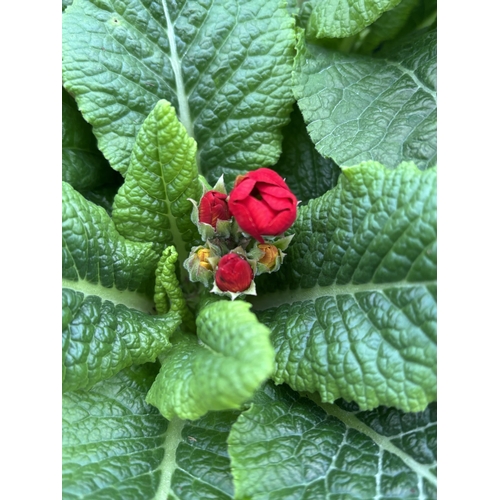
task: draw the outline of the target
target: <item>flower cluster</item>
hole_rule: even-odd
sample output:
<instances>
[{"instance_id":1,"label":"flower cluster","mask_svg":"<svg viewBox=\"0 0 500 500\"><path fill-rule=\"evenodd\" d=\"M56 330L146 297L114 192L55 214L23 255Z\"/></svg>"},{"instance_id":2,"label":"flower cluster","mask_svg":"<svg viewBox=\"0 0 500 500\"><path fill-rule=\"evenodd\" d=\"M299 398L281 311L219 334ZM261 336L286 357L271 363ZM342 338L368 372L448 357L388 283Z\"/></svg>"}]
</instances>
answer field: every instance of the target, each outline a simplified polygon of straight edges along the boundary
<instances>
[{"instance_id":1,"label":"flower cluster","mask_svg":"<svg viewBox=\"0 0 500 500\"><path fill-rule=\"evenodd\" d=\"M280 268L287 248L293 236L284 237L283 233L293 224L297 215L297 200L284 181L277 173L267 168L261 168L245 175L237 177L233 189L228 196L222 176L212 190L205 189L199 203L191 200L194 206L191 218L196 225L205 244L200 246L193 247L188 258L184 261L184 267L188 270L191 281L200 282L211 288L211 292L229 296L234 300L239 294L256 295L254 277L260 274L274 272Z\"/></svg>"}]
</instances>

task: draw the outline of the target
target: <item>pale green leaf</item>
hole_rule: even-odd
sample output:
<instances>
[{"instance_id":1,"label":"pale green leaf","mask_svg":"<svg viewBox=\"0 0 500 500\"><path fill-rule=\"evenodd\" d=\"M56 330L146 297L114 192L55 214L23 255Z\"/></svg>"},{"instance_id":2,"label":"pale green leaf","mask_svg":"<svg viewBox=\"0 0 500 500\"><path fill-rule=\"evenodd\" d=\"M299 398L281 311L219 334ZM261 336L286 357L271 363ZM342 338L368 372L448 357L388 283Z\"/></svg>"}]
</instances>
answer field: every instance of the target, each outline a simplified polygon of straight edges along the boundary
<instances>
[{"instance_id":1,"label":"pale green leaf","mask_svg":"<svg viewBox=\"0 0 500 500\"><path fill-rule=\"evenodd\" d=\"M198 236L196 227L191 220L192 204L188 199L200 200L201 192L196 163L196 145L176 116L175 111L167 101L161 100L157 104L144 123L139 132L135 143L125 181L114 200L113 211L113 221L121 235L133 241L152 242L154 251L161 253L166 245L174 245L180 256L180 262L185 260L194 241Z\"/></svg>"},{"instance_id":2,"label":"pale green leaf","mask_svg":"<svg viewBox=\"0 0 500 500\"><path fill-rule=\"evenodd\" d=\"M396 6L402 0L311 0L312 7L307 28L307 36L311 38L342 38L355 35L378 19L382 14Z\"/></svg>"},{"instance_id":3,"label":"pale green leaf","mask_svg":"<svg viewBox=\"0 0 500 500\"><path fill-rule=\"evenodd\" d=\"M314 500L321 499L366 500L381 499L428 500L436 498L436 409L434 403L420 413L406 414L396 410L381 407L371 412L347 411L344 404L326 405L321 409L309 400L302 398L285 386L278 387L268 384L257 395L251 408L240 415L230 432L229 449L235 484L235 500Z\"/></svg>"},{"instance_id":4,"label":"pale green leaf","mask_svg":"<svg viewBox=\"0 0 500 500\"><path fill-rule=\"evenodd\" d=\"M309 136L300 111L297 106L294 106L290 124L283 129L283 152L278 163L272 168L285 178L287 184L304 206L309 200L320 196L330 189L335 186L341 169L330 159L322 157L317 151Z\"/></svg>"},{"instance_id":5,"label":"pale green leaf","mask_svg":"<svg viewBox=\"0 0 500 500\"><path fill-rule=\"evenodd\" d=\"M254 391L272 374L274 367L274 352L269 340L269 329L257 321L256 316L249 311L250 304L242 301L226 301L222 300L209 304L200 311L196 320L198 340L193 336L184 335L173 344L162 360L162 369L146 398L148 402L157 406L166 418L171 418L175 415L183 419L195 420L210 411L238 408L253 395Z\"/></svg>"},{"instance_id":6,"label":"pale green leaf","mask_svg":"<svg viewBox=\"0 0 500 500\"><path fill-rule=\"evenodd\" d=\"M233 177L239 172L275 163L280 154L281 128L287 123L293 101L291 78L295 42L294 21L287 9L287 2L260 0L227 2L223 0L160 0L123 2L118 0L76 0L66 9L63 21L63 78L65 87L74 94L84 116L93 126L101 150L114 168L123 173L127 170L132 147L140 127L159 99L167 99L176 109L180 120L198 144L200 173L204 173L213 184L223 171Z\"/></svg>"},{"instance_id":7,"label":"pale green leaf","mask_svg":"<svg viewBox=\"0 0 500 500\"><path fill-rule=\"evenodd\" d=\"M267 275L257 279L258 296L252 301L260 319L272 329L271 339L277 351L275 381L288 383L296 390L320 393L323 401L332 402L340 397L358 403L363 410L381 405L392 406L408 411L420 411L436 398L436 265L437 259L436 172L434 168L421 172L413 164L403 164L395 170L389 170L373 161L343 170L336 188L299 210L297 221L288 232L296 234L288 249L284 265L272 280Z\"/></svg>"},{"instance_id":8,"label":"pale green leaf","mask_svg":"<svg viewBox=\"0 0 500 500\"><path fill-rule=\"evenodd\" d=\"M378 161L393 169L402 161L412 161L422 170L436 165L436 130L436 30L426 30L410 40L393 46L383 59L352 54L348 55L325 48L305 43L302 36L299 46L294 75L294 92L307 125L307 129L318 150L323 156L331 158L340 166L351 166L367 160Z\"/></svg>"},{"instance_id":9,"label":"pale green leaf","mask_svg":"<svg viewBox=\"0 0 500 500\"><path fill-rule=\"evenodd\" d=\"M157 256L151 249L151 245L129 241L119 235L105 210L87 201L68 184L63 182L63 391L90 387L100 380L111 377L123 368L132 364L152 361L169 345L168 338L180 323L180 315L175 311L163 316L151 316L154 305L151 297L145 293L157 261Z\"/></svg>"},{"instance_id":10,"label":"pale green leaf","mask_svg":"<svg viewBox=\"0 0 500 500\"><path fill-rule=\"evenodd\" d=\"M237 414L232 412L222 412L208 415L194 423L183 422L176 419L169 423L158 413L157 409L144 403L145 396L158 370L158 365L148 364L124 370L111 379L99 383L88 392L80 391L63 395L63 448L62 452L63 468L63 498L69 500L85 498L100 500L160 500L181 498L185 500L206 499L220 500L231 499L233 495L233 487L227 451L227 436Z\"/></svg>"},{"instance_id":11,"label":"pale green leaf","mask_svg":"<svg viewBox=\"0 0 500 500\"><path fill-rule=\"evenodd\" d=\"M111 168L97 147L97 142L90 125L84 120L73 99L63 88L62 93L62 178L76 189L81 191L95 188L112 180L116 174Z\"/></svg>"}]
</instances>

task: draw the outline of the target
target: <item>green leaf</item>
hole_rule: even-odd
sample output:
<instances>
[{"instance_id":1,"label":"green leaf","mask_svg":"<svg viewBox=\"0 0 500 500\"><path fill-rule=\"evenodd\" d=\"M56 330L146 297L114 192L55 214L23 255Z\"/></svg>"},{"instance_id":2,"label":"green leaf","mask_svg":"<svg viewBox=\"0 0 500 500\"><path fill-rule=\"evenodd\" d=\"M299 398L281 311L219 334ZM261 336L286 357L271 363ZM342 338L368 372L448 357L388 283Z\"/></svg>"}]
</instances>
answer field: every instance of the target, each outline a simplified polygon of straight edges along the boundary
<instances>
[{"instance_id":1,"label":"green leaf","mask_svg":"<svg viewBox=\"0 0 500 500\"><path fill-rule=\"evenodd\" d=\"M176 451L176 466L172 476L169 499L196 500L233 500L234 489L227 444L229 433L239 413L235 411L226 411L224 412L212 412L193 422L185 422L182 431L182 438Z\"/></svg>"},{"instance_id":2,"label":"green leaf","mask_svg":"<svg viewBox=\"0 0 500 500\"><path fill-rule=\"evenodd\" d=\"M322 157L317 151L308 134L302 116L298 107L294 106L294 110L291 115L291 122L283 130L283 152L277 164L272 168L286 179L287 184L304 206L309 200L320 196L336 185L340 171L339 167L330 159Z\"/></svg>"},{"instance_id":3,"label":"green leaf","mask_svg":"<svg viewBox=\"0 0 500 500\"><path fill-rule=\"evenodd\" d=\"M355 55L347 55L322 47L306 44L301 36L294 75L294 92L307 125L307 129L318 150L323 156L331 158L340 166L351 166L367 160L382 161L387 167L394 168L402 161L413 161L422 170L436 165L436 30L426 30L410 40L394 46L384 59Z\"/></svg>"},{"instance_id":4,"label":"green leaf","mask_svg":"<svg viewBox=\"0 0 500 500\"><path fill-rule=\"evenodd\" d=\"M119 235L105 210L87 201L67 184L63 182L63 390L67 391L90 387L100 380L111 377L126 366L152 361L169 345L168 338L181 322L176 310L164 316L151 316L153 301L144 293L158 258L149 244L130 242Z\"/></svg>"},{"instance_id":5,"label":"green leaf","mask_svg":"<svg viewBox=\"0 0 500 500\"><path fill-rule=\"evenodd\" d=\"M295 43L294 19L287 11L287 1L239 0L229 3L224 0L209 0L205 2L194 0L152 0L145 3L135 0L125 3L118 0L75 0L63 16L63 77L65 88L74 94L84 116L93 126L101 150L114 169L126 173L135 138L142 124L159 99L167 99L176 109L180 120L198 145L200 171L212 183L224 172L233 177L240 172L276 163L281 150L281 129L288 121L292 105L291 76Z\"/></svg>"},{"instance_id":6,"label":"green leaf","mask_svg":"<svg viewBox=\"0 0 500 500\"><path fill-rule=\"evenodd\" d=\"M347 411L338 405L325 405L324 410L294 393L286 387L276 387L269 383L258 394L252 407L241 415L231 429L229 440L229 449L235 484L235 498L257 500L341 498L346 500L401 499L436 499L436 409L434 404L420 413L408 414L392 409L382 408L369 412Z\"/></svg>"},{"instance_id":7,"label":"green leaf","mask_svg":"<svg viewBox=\"0 0 500 500\"><path fill-rule=\"evenodd\" d=\"M166 245L174 245L180 255L180 262L185 260L194 241L198 236L196 227L191 220L192 204L187 198L199 200L201 196L201 191L196 163L196 145L193 139L187 135L186 130L177 119L174 108L165 100L160 100L144 123L138 134L131 158L125 181L114 200L113 213L113 221L121 235L133 241L152 242L154 251L161 253Z\"/></svg>"},{"instance_id":8,"label":"green leaf","mask_svg":"<svg viewBox=\"0 0 500 500\"><path fill-rule=\"evenodd\" d=\"M158 370L157 365L147 364L124 370L111 379L101 382L89 391L70 393L63 396L63 498L70 500L80 498L123 500L181 498L186 500L200 498L224 500L232 498L233 488L226 442L230 427L238 415L232 411L208 415L192 424L176 419L170 423L161 416L155 408L145 404L144 398Z\"/></svg>"},{"instance_id":9,"label":"green leaf","mask_svg":"<svg viewBox=\"0 0 500 500\"><path fill-rule=\"evenodd\" d=\"M257 321L256 316L249 311L250 304L242 301L220 301L210 303L197 315L198 340L193 336L183 335L167 353L162 361L162 368L146 399L151 404L155 405L166 418L171 418L175 415L183 419L195 420L210 411L239 408L272 373L274 368L274 352L269 340L269 329Z\"/></svg>"},{"instance_id":10,"label":"green leaf","mask_svg":"<svg viewBox=\"0 0 500 500\"><path fill-rule=\"evenodd\" d=\"M308 38L344 38L357 34L376 20L385 12L391 9L401 2L400 0L311 0L312 9L306 31Z\"/></svg>"},{"instance_id":11,"label":"green leaf","mask_svg":"<svg viewBox=\"0 0 500 500\"><path fill-rule=\"evenodd\" d=\"M421 172L413 164L403 164L395 170L389 170L373 161L344 170L335 189L300 209L297 220L288 233L295 233L284 264L272 281L267 276L257 282L258 295L252 302L260 320L271 328L277 366L274 380L278 383L286 382L298 391L320 392L323 401L332 402L340 397L358 403L363 410L381 405L392 406L407 411L421 411L436 398L436 217L436 172L434 168Z\"/></svg>"},{"instance_id":12,"label":"green leaf","mask_svg":"<svg viewBox=\"0 0 500 500\"><path fill-rule=\"evenodd\" d=\"M358 53L369 54L380 46L384 42L398 38L413 31L418 28L423 28L422 23L427 24L430 19L434 19L437 11L437 0L402 0L395 8L385 13L374 23L369 27L358 50Z\"/></svg>"},{"instance_id":13,"label":"green leaf","mask_svg":"<svg viewBox=\"0 0 500 500\"><path fill-rule=\"evenodd\" d=\"M92 132L92 128L82 117L73 98L63 89L62 94L62 174L63 180L69 183L76 189L80 191L95 188L113 179L115 173L97 148L97 142Z\"/></svg>"}]
</instances>

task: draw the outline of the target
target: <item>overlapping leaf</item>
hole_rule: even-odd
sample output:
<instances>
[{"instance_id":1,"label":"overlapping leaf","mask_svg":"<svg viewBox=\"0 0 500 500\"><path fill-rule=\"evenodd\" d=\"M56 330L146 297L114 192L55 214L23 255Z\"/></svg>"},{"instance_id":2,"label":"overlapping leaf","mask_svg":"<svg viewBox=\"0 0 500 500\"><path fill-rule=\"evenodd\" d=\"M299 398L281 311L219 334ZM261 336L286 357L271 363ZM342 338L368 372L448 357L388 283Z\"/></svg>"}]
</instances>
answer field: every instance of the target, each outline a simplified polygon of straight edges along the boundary
<instances>
[{"instance_id":1,"label":"overlapping leaf","mask_svg":"<svg viewBox=\"0 0 500 500\"><path fill-rule=\"evenodd\" d=\"M193 336L186 335L176 340L162 361L162 369L146 398L148 402L155 405L166 418L171 418L175 415L183 419L195 420L210 411L237 408L251 397L256 389L270 376L274 368L274 352L269 339L269 329L257 321L255 315L249 312L250 304L239 300L233 302L221 300L211 303L201 310L196 319L198 340Z\"/></svg>"},{"instance_id":2,"label":"overlapping leaf","mask_svg":"<svg viewBox=\"0 0 500 500\"><path fill-rule=\"evenodd\" d=\"M348 411L337 405L328 405L327 412L285 387L278 387L268 384L257 396L251 409L241 414L232 429L229 438L229 450L235 482L235 498L258 500L339 498L362 500L372 500L376 498L419 499L436 499L436 408L433 404L420 413L408 414L392 409L382 408L369 412Z\"/></svg>"},{"instance_id":3,"label":"overlapping leaf","mask_svg":"<svg viewBox=\"0 0 500 500\"><path fill-rule=\"evenodd\" d=\"M371 24L385 12L396 6L402 0L310 0L312 7L307 28L307 35L312 38L342 38L354 35L362 30L367 26Z\"/></svg>"},{"instance_id":4,"label":"overlapping leaf","mask_svg":"<svg viewBox=\"0 0 500 500\"><path fill-rule=\"evenodd\" d=\"M197 235L197 230L190 217L193 206L188 198L198 200L201 196L201 187L198 181L198 172L196 164L196 145L193 139L187 135L186 130L177 119L175 111L167 101L160 100L141 127L135 143L125 181L114 200L113 211L113 220L120 234L133 241L152 242L153 248L159 253L168 245L174 245L179 253L181 262L185 259Z\"/></svg>"},{"instance_id":5,"label":"overlapping leaf","mask_svg":"<svg viewBox=\"0 0 500 500\"><path fill-rule=\"evenodd\" d=\"M158 370L158 365L147 364L126 369L111 379L99 383L88 392L80 391L63 395L63 498L70 500L84 497L96 499L101 498L123 500L181 498L186 499L232 499L233 488L226 442L229 430L237 415L231 412L222 412L206 416L195 423L182 422L177 419L169 423L152 407L144 403L145 396Z\"/></svg>"},{"instance_id":6,"label":"overlapping leaf","mask_svg":"<svg viewBox=\"0 0 500 500\"><path fill-rule=\"evenodd\" d=\"M278 162L273 168L285 179L287 184L304 206L309 200L320 196L330 189L336 184L340 171L339 167L330 159L322 157L317 151L307 132L300 110L295 106L291 116L291 122L283 130L283 152Z\"/></svg>"},{"instance_id":7,"label":"overlapping leaf","mask_svg":"<svg viewBox=\"0 0 500 500\"><path fill-rule=\"evenodd\" d=\"M234 176L237 172L275 163L280 153L281 129L287 122L292 107L291 76L295 41L294 22L287 10L286 2L210 0L206 2L191 0L133 0L126 3L116 0L76 0L66 10L63 21L63 77L65 87L74 94L85 118L93 125L101 150L114 168L123 173L127 170L132 147L139 128L158 100L166 99L172 103L189 134L197 140L201 171L213 183L223 171Z\"/></svg>"},{"instance_id":8,"label":"overlapping leaf","mask_svg":"<svg viewBox=\"0 0 500 500\"><path fill-rule=\"evenodd\" d=\"M383 59L352 54L348 55L305 43L302 36L299 42L294 78L294 92L306 123L308 131L319 152L324 156L331 158L340 166L351 166L367 160L378 161L393 169L402 161L412 161L422 170L436 165L436 130L436 29L428 29L392 47L390 52L386 52Z\"/></svg>"},{"instance_id":9,"label":"overlapping leaf","mask_svg":"<svg viewBox=\"0 0 500 500\"><path fill-rule=\"evenodd\" d=\"M63 88L62 95L62 173L63 180L69 183L76 189L80 191L95 188L111 180L115 174L97 147L97 142L88 123L84 120L71 96Z\"/></svg>"},{"instance_id":10,"label":"overlapping leaf","mask_svg":"<svg viewBox=\"0 0 500 500\"><path fill-rule=\"evenodd\" d=\"M289 383L294 389L320 393L323 401L332 402L339 397L356 402L365 410L381 405L392 406L408 411L421 411L436 397L436 169L421 172L413 164L402 164L397 170L389 170L372 161L344 170L335 189L302 208L291 231L296 234L287 252L286 262L272 280L265 276L257 282L258 297L252 301L260 319L272 329L271 339L276 350L277 369L273 380Z\"/></svg>"},{"instance_id":11,"label":"overlapping leaf","mask_svg":"<svg viewBox=\"0 0 500 500\"><path fill-rule=\"evenodd\" d=\"M169 345L168 338L180 323L180 316L175 312L162 316L151 316L154 306L152 298L146 293L158 259L150 244L131 242L119 235L105 210L87 201L67 183L63 184L63 391L90 387L100 380L111 377L126 366L153 360Z\"/></svg>"},{"instance_id":12,"label":"overlapping leaf","mask_svg":"<svg viewBox=\"0 0 500 500\"><path fill-rule=\"evenodd\" d=\"M369 27L366 34L361 41L358 53L369 54L379 47L381 43L395 39L411 32L419 27L423 28L431 20L435 19L437 7L437 0L402 0L399 4L389 11L384 13L378 20Z\"/></svg>"}]
</instances>

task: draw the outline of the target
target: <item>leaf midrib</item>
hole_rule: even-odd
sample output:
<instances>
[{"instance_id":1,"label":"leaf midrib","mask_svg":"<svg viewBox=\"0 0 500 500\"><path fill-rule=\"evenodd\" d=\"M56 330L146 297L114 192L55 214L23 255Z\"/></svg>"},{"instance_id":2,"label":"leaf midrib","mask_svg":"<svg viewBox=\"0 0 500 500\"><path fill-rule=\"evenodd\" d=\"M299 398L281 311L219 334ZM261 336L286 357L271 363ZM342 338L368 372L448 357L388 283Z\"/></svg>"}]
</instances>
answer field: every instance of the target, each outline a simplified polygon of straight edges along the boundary
<instances>
[{"instance_id":1,"label":"leaf midrib","mask_svg":"<svg viewBox=\"0 0 500 500\"><path fill-rule=\"evenodd\" d=\"M153 500L166 500L169 496L172 478L174 472L177 467L176 458L176 452L178 446L182 440L182 430L186 422L177 417L173 417L170 421L165 436L164 446L165 453L162 461L159 467L161 471L161 475L159 487Z\"/></svg>"},{"instance_id":2,"label":"leaf midrib","mask_svg":"<svg viewBox=\"0 0 500 500\"><path fill-rule=\"evenodd\" d=\"M335 404L325 403L321 402L315 394L308 396L329 415L336 417L343 422L346 426L354 429L366 435L370 438L382 449L397 456L413 471L420 477L422 477L429 481L432 485L437 486L437 477L430 471L434 464L428 465L418 462L401 449L394 445L389 438L378 433L358 419L355 415L342 409Z\"/></svg>"},{"instance_id":3,"label":"leaf midrib","mask_svg":"<svg viewBox=\"0 0 500 500\"><path fill-rule=\"evenodd\" d=\"M371 282L363 284L355 284L349 283L344 285L340 285L336 283L326 286L321 286L317 284L313 287L309 288L299 288L292 290L289 288L275 292L260 295L257 288L257 297L248 299L252 305L253 310L265 310L285 304L292 304L297 302L312 301L322 297L335 297L339 295L352 295L363 292L375 292L397 287L403 288L421 286L434 286L438 283L434 280L418 282L409 282L405 280L403 281L388 283L375 283Z\"/></svg>"},{"instance_id":4,"label":"leaf midrib","mask_svg":"<svg viewBox=\"0 0 500 500\"><path fill-rule=\"evenodd\" d=\"M94 284L84 280L74 281L63 278L61 287L83 293L86 296L96 296L103 300L107 300L111 302L115 305L122 305L128 308L137 310L148 314L152 314L154 310L154 305L153 301L142 295L134 291L126 290L118 290L116 287L108 288L98 283Z\"/></svg>"},{"instance_id":5,"label":"leaf midrib","mask_svg":"<svg viewBox=\"0 0 500 500\"><path fill-rule=\"evenodd\" d=\"M170 51L170 60L175 78L177 94L179 106L179 119L186 129L190 137L194 137L194 127L190 115L189 105L182 74L182 69L181 60L178 55L175 37L174 27L170 17L167 5L166 0L162 0L163 8L167 26L167 36L169 41Z\"/></svg>"}]
</instances>

